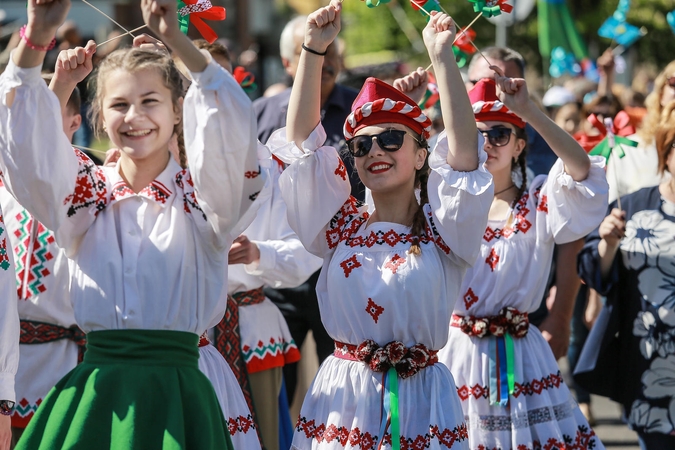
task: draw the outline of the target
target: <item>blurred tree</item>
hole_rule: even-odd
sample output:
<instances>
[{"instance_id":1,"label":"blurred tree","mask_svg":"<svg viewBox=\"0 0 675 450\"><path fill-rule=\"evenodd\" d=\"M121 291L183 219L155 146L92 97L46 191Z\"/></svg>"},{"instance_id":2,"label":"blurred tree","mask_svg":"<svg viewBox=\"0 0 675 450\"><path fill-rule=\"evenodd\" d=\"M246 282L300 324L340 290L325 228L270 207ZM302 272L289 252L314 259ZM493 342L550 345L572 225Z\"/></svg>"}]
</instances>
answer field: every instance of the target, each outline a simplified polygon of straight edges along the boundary
<instances>
[{"instance_id":1,"label":"blurred tree","mask_svg":"<svg viewBox=\"0 0 675 450\"><path fill-rule=\"evenodd\" d=\"M395 0L371 9L360 0L345 0L342 37L346 40L348 55L369 54L384 51L397 53L400 59L425 66L428 62L426 54L415 51L391 12L391 6L396 2L403 8L407 17L420 34L426 22L426 17L412 9L408 0ZM673 0L633 0L627 19L629 23L639 27L645 26L649 33L633 45L637 48L638 62L652 64L662 68L675 57L671 46L675 37L667 24L666 14L674 8ZM581 35L589 48L600 52L610 45L609 41L598 36L597 32L601 24L615 12L619 0L590 1L586 0L566 0ZM527 19L511 27L508 32L508 45L520 51L528 62L529 70L542 73L542 61L538 48L537 12L536 8ZM456 20L459 25L464 26L471 22L475 16L470 2L463 0L441 0L441 4ZM495 27L486 20L480 20L472 27L477 33L476 44L480 47L493 45L495 37Z\"/></svg>"}]
</instances>

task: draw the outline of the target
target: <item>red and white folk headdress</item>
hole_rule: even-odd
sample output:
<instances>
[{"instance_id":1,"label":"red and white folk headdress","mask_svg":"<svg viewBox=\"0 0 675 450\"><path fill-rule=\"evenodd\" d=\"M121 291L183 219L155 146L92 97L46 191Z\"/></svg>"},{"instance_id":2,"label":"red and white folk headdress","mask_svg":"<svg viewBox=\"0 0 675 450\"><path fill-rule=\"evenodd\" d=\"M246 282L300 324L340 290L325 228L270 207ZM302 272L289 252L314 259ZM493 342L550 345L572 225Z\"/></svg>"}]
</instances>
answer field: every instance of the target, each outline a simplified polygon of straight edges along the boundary
<instances>
[{"instance_id":1,"label":"red and white folk headdress","mask_svg":"<svg viewBox=\"0 0 675 450\"><path fill-rule=\"evenodd\" d=\"M525 128L526 122L506 107L498 98L496 92L496 85L494 80L489 78L484 78L477 83L469 93L469 97L471 102L476 121L481 122L492 121L507 122L512 124L519 128Z\"/></svg>"},{"instance_id":2,"label":"red and white folk headdress","mask_svg":"<svg viewBox=\"0 0 675 450\"><path fill-rule=\"evenodd\" d=\"M365 127L385 123L398 123L406 126L427 140L430 136L432 122L416 104L413 100L392 86L378 79L372 77L367 79L352 106L352 113L347 117L344 127L344 134L346 139L351 139L358 130Z\"/></svg>"}]
</instances>

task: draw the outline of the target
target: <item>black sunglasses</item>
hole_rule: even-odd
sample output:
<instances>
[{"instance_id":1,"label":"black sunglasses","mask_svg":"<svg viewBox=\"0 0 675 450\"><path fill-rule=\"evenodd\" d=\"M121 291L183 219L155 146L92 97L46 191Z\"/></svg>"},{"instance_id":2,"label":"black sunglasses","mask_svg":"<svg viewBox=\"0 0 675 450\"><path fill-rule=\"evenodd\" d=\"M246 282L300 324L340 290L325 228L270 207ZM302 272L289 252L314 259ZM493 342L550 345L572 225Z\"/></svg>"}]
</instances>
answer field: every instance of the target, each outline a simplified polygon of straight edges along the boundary
<instances>
[{"instance_id":1,"label":"black sunglasses","mask_svg":"<svg viewBox=\"0 0 675 450\"><path fill-rule=\"evenodd\" d=\"M346 141L346 144L351 154L355 157L362 157L368 155L372 147L374 137L377 141L378 145L383 151L392 152L399 150L403 145L406 134L411 134L403 130L390 129L378 134L370 135L362 135L356 136ZM422 145L420 141L412 135L410 135L418 144Z\"/></svg>"},{"instance_id":2,"label":"black sunglasses","mask_svg":"<svg viewBox=\"0 0 675 450\"><path fill-rule=\"evenodd\" d=\"M490 129L478 131L485 136L490 144L495 147L499 147L506 146L510 141L511 134L516 134L510 127L498 126Z\"/></svg>"}]
</instances>

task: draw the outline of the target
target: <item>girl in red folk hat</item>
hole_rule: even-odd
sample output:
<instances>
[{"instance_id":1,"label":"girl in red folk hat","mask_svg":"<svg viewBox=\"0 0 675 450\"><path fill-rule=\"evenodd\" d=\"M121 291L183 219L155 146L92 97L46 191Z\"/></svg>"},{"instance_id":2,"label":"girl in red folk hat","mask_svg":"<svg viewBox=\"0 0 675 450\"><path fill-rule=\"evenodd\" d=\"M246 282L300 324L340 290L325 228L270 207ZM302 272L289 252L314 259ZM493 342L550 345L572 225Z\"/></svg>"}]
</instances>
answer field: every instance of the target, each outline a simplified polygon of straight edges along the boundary
<instances>
[{"instance_id":1,"label":"girl in red folk hat","mask_svg":"<svg viewBox=\"0 0 675 450\"><path fill-rule=\"evenodd\" d=\"M493 192L491 177L484 167L486 157L452 50L455 29L451 18L444 14L434 14L424 31L425 42L436 70L447 135L443 134L430 158L427 146L431 122L408 96L380 81L369 77L356 100L344 128L348 148L363 183L373 192L374 212L369 216L366 206L353 199L346 171L334 147L322 147L326 136L320 124L320 93L322 54L340 31L340 2L336 0L308 17L298 72L290 102L287 128L277 132L269 142L278 156L290 164L279 180L288 209L289 222L308 250L324 259L317 290L323 323L336 344L336 352L323 363L305 399L295 430L292 449L468 449L467 431L455 385L447 367L437 363L437 351L446 343L451 312L465 271L476 259ZM421 202L416 199L415 188L419 187Z\"/></svg>"},{"instance_id":2,"label":"girl in red folk hat","mask_svg":"<svg viewBox=\"0 0 675 450\"><path fill-rule=\"evenodd\" d=\"M599 449L603 446L589 426L564 383L551 349L538 329L529 326L528 313L537 309L547 282L554 245L574 241L588 234L602 219L606 209L608 188L603 169L604 160L596 157L590 159L574 139L550 120L530 100L525 80L498 76L494 79L480 80L469 94L478 128L485 138L484 148L488 156L486 166L493 176L495 191L478 257L464 279L453 313L448 344L439 352L439 360L450 368L456 382L468 428L471 449L521 449L558 448ZM559 157L548 176L538 176L527 186L525 158L526 148L525 120L537 130Z\"/></svg>"}]
</instances>

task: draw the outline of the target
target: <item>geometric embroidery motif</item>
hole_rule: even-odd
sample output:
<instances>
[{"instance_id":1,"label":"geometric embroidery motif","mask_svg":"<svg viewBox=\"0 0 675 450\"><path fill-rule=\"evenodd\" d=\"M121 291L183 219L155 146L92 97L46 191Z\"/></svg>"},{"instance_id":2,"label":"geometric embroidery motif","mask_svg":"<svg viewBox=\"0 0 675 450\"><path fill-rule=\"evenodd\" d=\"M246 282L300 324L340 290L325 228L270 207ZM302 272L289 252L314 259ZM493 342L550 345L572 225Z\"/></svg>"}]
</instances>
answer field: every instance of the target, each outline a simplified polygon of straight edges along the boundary
<instances>
[{"instance_id":1,"label":"geometric embroidery motif","mask_svg":"<svg viewBox=\"0 0 675 450\"><path fill-rule=\"evenodd\" d=\"M386 268L390 270L395 274L400 266L406 262L406 258L402 257L397 254L395 254L392 258L391 260L386 263L385 262L384 268Z\"/></svg>"},{"instance_id":2,"label":"geometric embroidery motif","mask_svg":"<svg viewBox=\"0 0 675 450\"><path fill-rule=\"evenodd\" d=\"M502 229L498 228L486 227L483 238L487 243L494 239L509 238L515 234L521 233L526 234L533 224L525 218L530 211L526 206L530 194L525 192L516 205L513 212L514 218L513 225L507 226Z\"/></svg>"},{"instance_id":3,"label":"geometric embroidery motif","mask_svg":"<svg viewBox=\"0 0 675 450\"><path fill-rule=\"evenodd\" d=\"M228 420L228 429L231 436L234 436L238 432L245 434L251 429L256 430L256 425L251 414L246 417L241 416L234 418L230 417Z\"/></svg>"},{"instance_id":4,"label":"geometric embroidery motif","mask_svg":"<svg viewBox=\"0 0 675 450\"><path fill-rule=\"evenodd\" d=\"M491 271L494 272L495 268L499 262L500 258L497 254L494 248L492 248L490 253L486 259L485 262L491 267Z\"/></svg>"},{"instance_id":5,"label":"geometric embroidery motif","mask_svg":"<svg viewBox=\"0 0 675 450\"><path fill-rule=\"evenodd\" d=\"M345 182L347 179L347 171L345 166L341 159L338 159L338 166L335 171L334 174L340 176Z\"/></svg>"},{"instance_id":6,"label":"geometric embroidery motif","mask_svg":"<svg viewBox=\"0 0 675 450\"><path fill-rule=\"evenodd\" d=\"M543 445L540 440L532 440L532 445L522 444L518 444L516 450L590 450L596 448L597 440L595 432L584 425L579 425L575 436L573 437L563 433L563 442L556 438L552 437L544 441ZM503 423L494 424L498 426L494 428L489 424L483 424L484 417L481 415L481 423L478 428L488 431L507 431L511 429L511 421L509 417L504 417ZM481 444L475 450L501 450L501 448L495 447L487 447Z\"/></svg>"},{"instance_id":7,"label":"geometric embroidery motif","mask_svg":"<svg viewBox=\"0 0 675 450\"><path fill-rule=\"evenodd\" d=\"M198 203L196 197L194 189L194 184L192 180L191 175L188 169L184 169L184 170L176 174L176 184L183 191L184 207L185 212L191 214L194 212L199 213L204 221L206 221L207 217Z\"/></svg>"},{"instance_id":8,"label":"geometric embroidery motif","mask_svg":"<svg viewBox=\"0 0 675 450\"><path fill-rule=\"evenodd\" d=\"M355 269L362 266L360 262L357 261L356 255L352 255L351 257L341 262L340 265L342 268L344 272L346 278L348 278L351 272Z\"/></svg>"},{"instance_id":9,"label":"geometric embroidery motif","mask_svg":"<svg viewBox=\"0 0 675 450\"><path fill-rule=\"evenodd\" d=\"M102 169L94 164L84 153L76 149L75 152L79 163L79 167L74 192L64 199L64 205L70 204L66 216L71 217L81 209L89 207L93 205L95 208L94 214L95 216L106 207L108 201L107 196L106 178Z\"/></svg>"},{"instance_id":10,"label":"geometric embroidery motif","mask_svg":"<svg viewBox=\"0 0 675 450\"><path fill-rule=\"evenodd\" d=\"M0 243L0 268L6 271L10 268L11 264L10 265L9 257L7 251L7 244L6 237L3 237ZM4 228L0 227L0 236L4 235ZM0 223L4 223L2 216L0 216Z\"/></svg>"},{"instance_id":11,"label":"geometric embroidery motif","mask_svg":"<svg viewBox=\"0 0 675 450\"><path fill-rule=\"evenodd\" d=\"M45 292L46 288L44 280L51 273L45 264L54 258L48 247L55 242L53 233L38 222L34 238L30 234L33 230L34 220L27 211L23 210L16 216L20 226L15 232L18 242L14 249L17 280L17 290L19 299L26 300L35 295ZM31 251L31 240L33 241Z\"/></svg>"},{"instance_id":12,"label":"geometric embroidery motif","mask_svg":"<svg viewBox=\"0 0 675 450\"><path fill-rule=\"evenodd\" d=\"M141 190L138 195L157 201L158 203L165 204L167 200L171 195L171 191L165 186L157 180L153 180L152 182ZM113 185L112 190L112 200L120 200L135 195L132 189L127 185L125 181L121 180Z\"/></svg>"},{"instance_id":13,"label":"geometric embroidery motif","mask_svg":"<svg viewBox=\"0 0 675 450\"><path fill-rule=\"evenodd\" d=\"M317 425L315 420L308 420L304 417L299 417L295 427L296 433L304 433L306 438L315 440L319 443L325 442L329 444L333 442L343 447L349 445L352 450L376 450L379 440L377 435L373 435L368 432L363 432L357 427L351 430L346 427L332 424L323 424ZM400 448L408 450L430 448L432 440L436 439L444 448L451 449L454 443L468 439L468 429L464 423L451 430L445 429L441 431L437 425L430 426L428 434L406 437L408 436L400 435ZM384 444L391 446L391 434L386 432L382 440Z\"/></svg>"},{"instance_id":14,"label":"geometric embroidery motif","mask_svg":"<svg viewBox=\"0 0 675 450\"><path fill-rule=\"evenodd\" d=\"M467 292L465 294L463 298L465 306L465 309L468 311L470 307L474 305L479 299L475 294L471 288L469 288Z\"/></svg>"},{"instance_id":15,"label":"geometric embroidery motif","mask_svg":"<svg viewBox=\"0 0 675 450\"><path fill-rule=\"evenodd\" d=\"M360 215L358 210L363 204L351 195L340 209L330 221L327 227L326 234L326 239L329 249L334 249L340 241L344 233L349 235L357 230L369 217L367 211ZM349 225L348 230L343 230L348 223ZM354 220L358 215L360 220Z\"/></svg>"},{"instance_id":16,"label":"geometric embroidery motif","mask_svg":"<svg viewBox=\"0 0 675 450\"><path fill-rule=\"evenodd\" d=\"M539 203L537 206L537 210L546 213L548 213L547 197L546 195L542 195Z\"/></svg>"},{"instance_id":17,"label":"geometric embroidery motif","mask_svg":"<svg viewBox=\"0 0 675 450\"><path fill-rule=\"evenodd\" d=\"M261 168L262 167L258 166L258 171L246 171L244 174L246 179L253 179L257 177L261 174Z\"/></svg>"},{"instance_id":18,"label":"geometric embroidery motif","mask_svg":"<svg viewBox=\"0 0 675 450\"><path fill-rule=\"evenodd\" d=\"M545 390L558 388L564 383L560 370L557 374L553 374L521 384L516 382L514 388L513 397L517 398L522 395L530 396L533 395L540 395ZM461 401L465 401L472 396L476 399L487 399L489 396L489 387L477 384L472 387L465 385L456 388Z\"/></svg>"},{"instance_id":19,"label":"geometric embroidery motif","mask_svg":"<svg viewBox=\"0 0 675 450\"><path fill-rule=\"evenodd\" d=\"M384 308L378 305L370 298L369 297L368 302L368 303L365 309L368 314L372 317L375 322L376 323L377 323L380 315L384 312Z\"/></svg>"}]
</instances>

